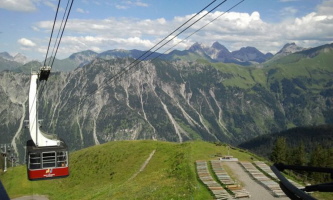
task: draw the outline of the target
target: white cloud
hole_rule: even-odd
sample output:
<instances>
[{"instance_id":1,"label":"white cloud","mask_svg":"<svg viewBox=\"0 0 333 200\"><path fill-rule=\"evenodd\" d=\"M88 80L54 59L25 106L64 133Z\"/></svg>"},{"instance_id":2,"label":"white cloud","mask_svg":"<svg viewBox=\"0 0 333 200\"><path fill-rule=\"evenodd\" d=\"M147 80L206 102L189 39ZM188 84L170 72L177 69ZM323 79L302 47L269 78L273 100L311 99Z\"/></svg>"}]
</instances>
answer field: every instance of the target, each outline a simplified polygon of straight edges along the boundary
<instances>
[{"instance_id":1,"label":"white cloud","mask_svg":"<svg viewBox=\"0 0 333 200\"><path fill-rule=\"evenodd\" d=\"M317 10L319 14L326 15L332 15L333 13L333 0L324 0L323 3L317 6Z\"/></svg>"},{"instance_id":2,"label":"white cloud","mask_svg":"<svg viewBox=\"0 0 333 200\"><path fill-rule=\"evenodd\" d=\"M134 6L144 7L148 7L148 4L146 3L144 3L140 1L126 1L126 4Z\"/></svg>"},{"instance_id":3,"label":"white cloud","mask_svg":"<svg viewBox=\"0 0 333 200\"><path fill-rule=\"evenodd\" d=\"M38 10L34 4L34 3L38 1L39 0L4 0L0 1L0 8L6 9L8 10L24 12L30 12Z\"/></svg>"},{"instance_id":4,"label":"white cloud","mask_svg":"<svg viewBox=\"0 0 333 200\"><path fill-rule=\"evenodd\" d=\"M77 8L76 10L78 13L87 14L90 12L88 11L87 11L81 8Z\"/></svg>"},{"instance_id":5,"label":"white cloud","mask_svg":"<svg viewBox=\"0 0 333 200\"><path fill-rule=\"evenodd\" d=\"M37 52L41 53L42 54L46 54L47 49L46 45L45 47L39 47L37 48Z\"/></svg>"},{"instance_id":6,"label":"white cloud","mask_svg":"<svg viewBox=\"0 0 333 200\"><path fill-rule=\"evenodd\" d=\"M172 46L180 42L190 34L214 20L215 21L178 45L176 49L182 49L196 42L210 44L217 41L224 45L231 51L240 49L245 46L252 46L256 47L263 52L270 52L274 53L280 50L285 43L290 42L296 42L299 46L310 47L333 42L333 37L331 33L333 29L333 11L329 11L333 8L333 0L324 2L316 8L315 12L310 13L302 17L296 18L287 18L283 21L278 23L273 23L265 22L261 17L259 12L246 13L234 12L225 13L217 11L209 14L199 22L195 24L181 35L177 37L164 48L159 51L162 52ZM88 49L93 49L100 52L112 49L136 49L145 50L149 49L187 20L194 15L186 15L167 20L163 18L155 19L109 18L100 20L94 19L69 19L58 53L60 55L64 55ZM37 23L33 26L35 30L46 31L50 31L54 21L42 21ZM284 9L286 15L292 15L298 12L296 8L288 7ZM332 5L330 9L327 5Z\"/></svg>"},{"instance_id":7,"label":"white cloud","mask_svg":"<svg viewBox=\"0 0 333 200\"><path fill-rule=\"evenodd\" d=\"M119 4L115 6L117 9L123 10L128 9L128 6L120 5Z\"/></svg>"},{"instance_id":8,"label":"white cloud","mask_svg":"<svg viewBox=\"0 0 333 200\"><path fill-rule=\"evenodd\" d=\"M285 18L286 17L290 17L288 18L293 17L295 16L295 15L298 11L296 8L292 7L287 7L283 8L280 12L280 15Z\"/></svg>"},{"instance_id":9,"label":"white cloud","mask_svg":"<svg viewBox=\"0 0 333 200\"><path fill-rule=\"evenodd\" d=\"M36 44L30 40L25 38L22 38L17 41L17 42L25 47L32 47L36 46Z\"/></svg>"},{"instance_id":10,"label":"white cloud","mask_svg":"<svg viewBox=\"0 0 333 200\"><path fill-rule=\"evenodd\" d=\"M41 30L37 27L35 26L30 27L35 31L37 31L37 32Z\"/></svg>"},{"instance_id":11,"label":"white cloud","mask_svg":"<svg viewBox=\"0 0 333 200\"><path fill-rule=\"evenodd\" d=\"M1 0L0 3L0 8L3 8L8 10L24 12L32 12L37 10L37 6L40 6L41 3L51 8L55 11L57 8L57 4L52 3L55 1L51 0L52 1L48 0ZM59 9L62 11L65 9L61 8Z\"/></svg>"},{"instance_id":12,"label":"white cloud","mask_svg":"<svg viewBox=\"0 0 333 200\"><path fill-rule=\"evenodd\" d=\"M129 0L125 1L122 1L114 6L118 9L127 9L131 7L146 7L150 6L146 3L141 2L143 1L138 0L136 1Z\"/></svg>"},{"instance_id":13,"label":"white cloud","mask_svg":"<svg viewBox=\"0 0 333 200\"><path fill-rule=\"evenodd\" d=\"M318 15L317 13L313 12L301 18L296 18L293 23L286 24L285 29L286 38L287 37L292 38L296 40L307 40L328 41L332 41L333 39L332 33L333 27L333 15Z\"/></svg>"},{"instance_id":14,"label":"white cloud","mask_svg":"<svg viewBox=\"0 0 333 200\"><path fill-rule=\"evenodd\" d=\"M55 11L57 10L57 5L49 1L43 1L43 4L51 8Z\"/></svg>"}]
</instances>

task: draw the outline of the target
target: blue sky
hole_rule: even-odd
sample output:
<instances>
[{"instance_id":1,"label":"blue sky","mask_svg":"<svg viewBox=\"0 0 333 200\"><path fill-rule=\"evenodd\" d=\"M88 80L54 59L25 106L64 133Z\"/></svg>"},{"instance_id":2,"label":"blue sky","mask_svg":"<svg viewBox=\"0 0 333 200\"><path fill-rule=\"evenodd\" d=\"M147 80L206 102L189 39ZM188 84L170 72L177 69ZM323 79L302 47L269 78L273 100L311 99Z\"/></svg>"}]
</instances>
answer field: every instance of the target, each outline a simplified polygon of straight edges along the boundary
<instances>
[{"instance_id":1,"label":"blue sky","mask_svg":"<svg viewBox=\"0 0 333 200\"><path fill-rule=\"evenodd\" d=\"M75 0L63 38L56 58L65 58L73 53L89 49L97 52L101 52L112 49L133 49L148 50L163 38L212 1L211 0ZM229 12L224 14L216 20L194 35L180 43L176 48L182 50L187 48L196 41L209 46L216 40L232 51L248 46L254 46L264 53L269 52L275 53L281 49L283 45L289 42L296 42L299 46L312 47L333 42L333 0L246 0ZM13 55L21 53L32 59L43 60L45 56L58 0L1 0L0 5L0 52L6 51ZM227 0L224 4L171 42L167 48L181 41L194 31L208 23L241 0ZM67 0L62 0L58 19L60 23ZM212 8L223 0L217 0L208 10Z\"/></svg>"}]
</instances>

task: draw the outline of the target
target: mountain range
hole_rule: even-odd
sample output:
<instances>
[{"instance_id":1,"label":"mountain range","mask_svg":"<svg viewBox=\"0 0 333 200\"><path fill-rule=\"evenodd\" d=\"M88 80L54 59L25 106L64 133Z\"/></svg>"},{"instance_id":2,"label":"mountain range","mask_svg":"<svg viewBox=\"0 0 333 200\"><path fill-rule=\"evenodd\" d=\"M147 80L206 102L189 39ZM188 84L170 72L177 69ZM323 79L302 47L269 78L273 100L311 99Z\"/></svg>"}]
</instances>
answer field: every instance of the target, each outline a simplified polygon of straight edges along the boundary
<instances>
[{"instance_id":1,"label":"mountain range","mask_svg":"<svg viewBox=\"0 0 333 200\"><path fill-rule=\"evenodd\" d=\"M43 119L42 128L45 132L56 134L67 142L71 151L115 140L140 140L147 139L180 142L199 139L210 141L220 141L236 145L260 135L281 131L293 127L333 123L333 67L333 43L304 50L264 62L262 68L241 66L232 63L212 62L202 59L196 61L155 59L143 61L120 77L116 78L116 74L123 72L125 67L134 61L134 58L121 58L117 57L110 59L96 57L95 52L87 51L71 55L71 62L82 63L88 63L69 72L53 72L47 82L43 83L39 99L39 118ZM1 143L11 143L22 162L24 155L24 146L29 137L28 129L24 129L24 122L28 114L27 104L29 87L29 74L7 71L0 72L0 95L1 99L0 112ZM112 54L128 54L121 51L112 51Z\"/></svg>"},{"instance_id":2,"label":"mountain range","mask_svg":"<svg viewBox=\"0 0 333 200\"><path fill-rule=\"evenodd\" d=\"M0 57L6 60L16 62L21 64L25 64L30 61L29 60L26 56L23 56L25 55L19 53L14 56L11 56L9 53L5 52L1 52L0 55Z\"/></svg>"},{"instance_id":3,"label":"mountain range","mask_svg":"<svg viewBox=\"0 0 333 200\"><path fill-rule=\"evenodd\" d=\"M13 56L6 52L0 52L0 71L7 70L14 70L19 67L29 62L29 59L25 56L24 55L19 53L14 56Z\"/></svg>"},{"instance_id":4,"label":"mountain range","mask_svg":"<svg viewBox=\"0 0 333 200\"><path fill-rule=\"evenodd\" d=\"M214 42L211 47L208 47L204 45L202 45L198 43L193 44L187 51L189 52L196 53L203 56L208 56L211 60L213 62L236 63L236 64L245 65L250 65L255 62L260 63L264 62L268 60L274 56L270 53L264 54L254 47L244 47L239 50L231 52L224 46L217 42Z\"/></svg>"},{"instance_id":5,"label":"mountain range","mask_svg":"<svg viewBox=\"0 0 333 200\"><path fill-rule=\"evenodd\" d=\"M55 59L53 67L53 71L62 71L66 72L71 71L78 67L81 67L89 63L96 58L101 58L107 60L118 58L130 58L142 60L149 60L158 58L170 61L180 60L187 61L195 61L199 59L207 60L210 62L234 63L239 65L248 66L258 63L262 63L267 61L274 57L285 56L305 49L297 46L295 43L286 44L275 56L273 54L269 53L264 54L254 47L244 47L238 50L230 52L227 48L218 42L214 42L211 46L203 45L205 44L194 43L189 49L181 51L179 50L174 50L167 54L163 54L149 51L133 50L122 50L120 49L110 50L100 53L89 50L75 53L65 59ZM2 52L0 55L0 71L6 70L10 70L18 72L30 73L30 68L36 64L35 68L37 69L42 65L35 62L37 61L32 61L33 63L29 63L27 58L21 54L18 54L14 57L6 52ZM50 57L46 63L49 63Z\"/></svg>"}]
</instances>

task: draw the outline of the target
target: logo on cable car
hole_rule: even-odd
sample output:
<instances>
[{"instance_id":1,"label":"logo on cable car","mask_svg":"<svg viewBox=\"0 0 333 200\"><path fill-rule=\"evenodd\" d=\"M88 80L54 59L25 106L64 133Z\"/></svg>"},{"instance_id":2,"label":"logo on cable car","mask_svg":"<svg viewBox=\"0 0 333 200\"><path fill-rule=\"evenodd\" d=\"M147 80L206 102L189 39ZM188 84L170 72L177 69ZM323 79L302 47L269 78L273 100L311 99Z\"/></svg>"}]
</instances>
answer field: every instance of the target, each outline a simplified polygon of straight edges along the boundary
<instances>
[{"instance_id":1,"label":"logo on cable car","mask_svg":"<svg viewBox=\"0 0 333 200\"><path fill-rule=\"evenodd\" d=\"M52 174L53 169L47 169L45 173L47 173L43 176L46 177L52 177L56 174Z\"/></svg>"}]
</instances>

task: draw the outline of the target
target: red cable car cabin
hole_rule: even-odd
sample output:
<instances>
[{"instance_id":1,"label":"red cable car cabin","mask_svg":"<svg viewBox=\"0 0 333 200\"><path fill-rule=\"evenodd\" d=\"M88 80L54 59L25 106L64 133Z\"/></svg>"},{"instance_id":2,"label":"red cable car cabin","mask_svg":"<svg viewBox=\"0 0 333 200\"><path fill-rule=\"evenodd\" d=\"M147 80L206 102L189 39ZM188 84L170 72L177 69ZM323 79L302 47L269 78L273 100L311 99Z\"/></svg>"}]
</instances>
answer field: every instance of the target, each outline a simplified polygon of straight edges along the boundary
<instances>
[{"instance_id":1,"label":"red cable car cabin","mask_svg":"<svg viewBox=\"0 0 333 200\"><path fill-rule=\"evenodd\" d=\"M50 68L46 68L42 68L40 73L36 73L32 72L31 76L29 96L29 129L31 140L28 139L26 149L27 168L28 180L39 180L56 178L67 177L69 174L68 159L68 155L67 146L64 141L60 139L55 135L50 135L43 132L40 129L37 110L38 84L41 80L47 80L47 77L42 76L48 76Z\"/></svg>"},{"instance_id":2,"label":"red cable car cabin","mask_svg":"<svg viewBox=\"0 0 333 200\"><path fill-rule=\"evenodd\" d=\"M66 144L63 141L59 146L37 147L31 139L27 143L27 172L29 180L34 180L49 179L66 177L69 175L68 160L68 153Z\"/></svg>"}]
</instances>

